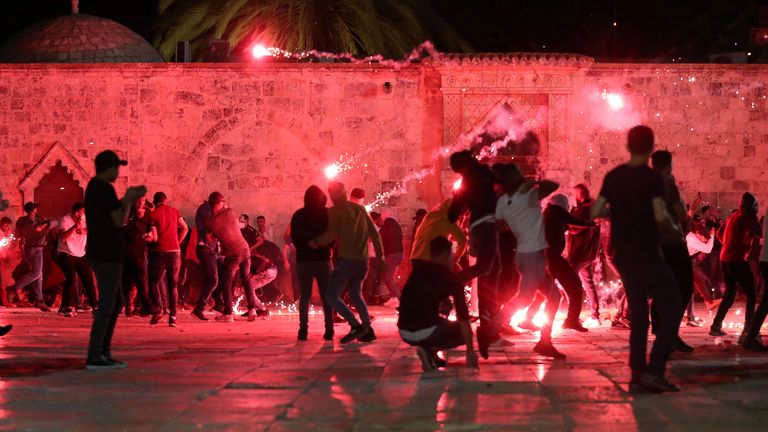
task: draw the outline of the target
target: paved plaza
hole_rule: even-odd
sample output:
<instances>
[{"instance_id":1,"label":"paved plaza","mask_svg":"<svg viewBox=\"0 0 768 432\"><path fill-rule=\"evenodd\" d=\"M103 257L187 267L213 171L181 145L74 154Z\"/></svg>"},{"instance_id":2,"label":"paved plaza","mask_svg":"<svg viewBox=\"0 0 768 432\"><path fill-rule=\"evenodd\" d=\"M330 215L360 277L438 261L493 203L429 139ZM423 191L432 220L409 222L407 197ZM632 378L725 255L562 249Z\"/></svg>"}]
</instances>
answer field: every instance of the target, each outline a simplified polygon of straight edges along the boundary
<instances>
[{"instance_id":1,"label":"paved plaza","mask_svg":"<svg viewBox=\"0 0 768 432\"><path fill-rule=\"evenodd\" d=\"M685 390L678 394L633 396L626 393L629 377L626 365L628 332L602 327L584 335L564 330L556 338L556 345L569 356L566 361L551 361L531 353L534 335L523 335L493 349L478 373L463 368L463 352L449 352L449 370L423 374L413 349L400 342L396 332L394 309L373 308L379 341L369 344L339 345L338 338L348 326L337 326L337 342L328 344L321 339L322 324L318 315L312 317L309 342L296 342L297 315L275 313L272 320L229 324L196 322L186 312L180 318L180 328L150 327L145 318L120 319L115 339L115 356L129 363L129 369L92 372L83 370L90 316L82 314L71 320L29 309L0 310L0 324L14 323L15 329L0 341L0 430L153 431L214 430L253 431L344 431L523 430L646 431L765 430L768 426L768 355L753 354L735 346L735 337L711 338L704 329L683 328L683 337L697 349L693 355L675 355L669 376Z\"/></svg>"}]
</instances>

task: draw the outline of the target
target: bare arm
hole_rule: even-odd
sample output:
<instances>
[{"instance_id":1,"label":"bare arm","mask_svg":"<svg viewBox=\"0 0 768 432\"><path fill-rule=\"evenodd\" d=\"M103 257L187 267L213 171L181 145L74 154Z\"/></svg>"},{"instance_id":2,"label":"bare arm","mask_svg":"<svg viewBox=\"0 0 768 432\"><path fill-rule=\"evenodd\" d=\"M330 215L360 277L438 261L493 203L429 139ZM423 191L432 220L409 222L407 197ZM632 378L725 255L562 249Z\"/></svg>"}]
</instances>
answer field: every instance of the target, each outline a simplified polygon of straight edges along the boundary
<instances>
[{"instance_id":1,"label":"bare arm","mask_svg":"<svg viewBox=\"0 0 768 432\"><path fill-rule=\"evenodd\" d=\"M187 224L183 218L179 216L178 223L178 229L179 227L178 233L179 237L178 238L180 243L185 239L189 231L189 228Z\"/></svg>"}]
</instances>

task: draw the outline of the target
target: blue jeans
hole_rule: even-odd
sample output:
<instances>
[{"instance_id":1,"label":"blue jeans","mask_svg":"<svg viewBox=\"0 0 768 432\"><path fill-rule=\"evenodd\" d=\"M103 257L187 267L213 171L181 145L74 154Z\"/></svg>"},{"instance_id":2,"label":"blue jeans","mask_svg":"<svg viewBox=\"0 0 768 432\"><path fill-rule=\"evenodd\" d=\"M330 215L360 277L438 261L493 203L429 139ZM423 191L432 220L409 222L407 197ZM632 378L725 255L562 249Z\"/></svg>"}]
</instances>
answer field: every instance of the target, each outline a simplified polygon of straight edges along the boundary
<instances>
[{"instance_id":1,"label":"blue jeans","mask_svg":"<svg viewBox=\"0 0 768 432\"><path fill-rule=\"evenodd\" d=\"M24 250L25 259L30 268L28 272L20 277L13 286L15 290L26 286L32 283L35 296L35 301L39 302L43 301L42 283L43 273L43 257L44 247L29 247Z\"/></svg>"},{"instance_id":2,"label":"blue jeans","mask_svg":"<svg viewBox=\"0 0 768 432\"><path fill-rule=\"evenodd\" d=\"M367 273L368 266L366 261L359 261L340 258L337 262L331 276L328 289L326 293L326 304L329 305L341 315L352 327L356 327L360 325L353 313L346 305L341 298L344 288L348 288L349 297L354 306L356 307L363 325L370 326L370 319L367 306L362 296L362 285Z\"/></svg>"},{"instance_id":3,"label":"blue jeans","mask_svg":"<svg viewBox=\"0 0 768 432\"><path fill-rule=\"evenodd\" d=\"M541 340L550 340L553 322L561 299L559 291L547 270L547 263L544 250L536 252L526 253L517 253L516 262L520 276L519 289L517 294L505 303L500 311L493 319L489 326L491 334L498 334L502 327L510 322L511 317L518 311L531 305L538 290L547 298L546 310L548 321L541 330Z\"/></svg>"}]
</instances>

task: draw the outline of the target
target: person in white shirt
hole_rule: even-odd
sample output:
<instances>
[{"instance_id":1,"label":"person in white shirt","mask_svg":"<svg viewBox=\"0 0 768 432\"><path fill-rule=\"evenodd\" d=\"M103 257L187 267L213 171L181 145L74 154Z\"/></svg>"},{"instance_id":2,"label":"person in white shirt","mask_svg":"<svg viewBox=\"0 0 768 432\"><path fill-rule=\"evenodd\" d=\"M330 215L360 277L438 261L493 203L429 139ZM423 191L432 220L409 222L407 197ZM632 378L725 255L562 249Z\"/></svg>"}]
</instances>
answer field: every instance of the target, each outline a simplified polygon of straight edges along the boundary
<instances>
[{"instance_id":1,"label":"person in white shirt","mask_svg":"<svg viewBox=\"0 0 768 432\"><path fill-rule=\"evenodd\" d=\"M264 240L269 241L273 243L276 243L274 231L273 227L271 225L267 225L266 220L264 216L258 216L256 220L257 222L257 229Z\"/></svg>"},{"instance_id":2,"label":"person in white shirt","mask_svg":"<svg viewBox=\"0 0 768 432\"><path fill-rule=\"evenodd\" d=\"M505 303L501 309L487 325L482 325L477 329L479 350L483 357L487 359L489 345L500 338L499 333L502 327L509 322L514 313L530 306L538 290L547 298L547 323L542 327L540 340L534 348L534 352L544 356L562 359L567 357L555 349L551 341L552 326L561 298L553 279L548 273L545 253L547 245L540 201L555 191L560 185L551 181L527 181L515 164L496 164L493 168L499 179L504 193L498 200L496 207L495 218L502 229L508 227L518 239L516 262L520 276L519 289L517 294Z\"/></svg>"},{"instance_id":3,"label":"person in white shirt","mask_svg":"<svg viewBox=\"0 0 768 432\"><path fill-rule=\"evenodd\" d=\"M79 306L80 299L77 282L78 275L84 288L87 299L94 312L98 309L98 301L93 272L85 256L86 252L87 228L83 203L75 203L72 208L70 214L65 215L59 222L58 261L66 279L65 287L62 298L59 314L66 317L72 317L76 315L76 311Z\"/></svg>"},{"instance_id":4,"label":"person in white shirt","mask_svg":"<svg viewBox=\"0 0 768 432\"><path fill-rule=\"evenodd\" d=\"M702 298L708 311L718 307L722 299L711 300L710 285L710 280L704 273L696 261L700 260L701 255L707 255L712 253L716 236L713 228L709 234L705 236L705 229L700 216L694 215L692 219L692 229L685 237L689 255L693 261L694 287L696 291ZM693 315L692 300L689 304L688 312L687 325L693 327L700 327L700 325Z\"/></svg>"}]
</instances>

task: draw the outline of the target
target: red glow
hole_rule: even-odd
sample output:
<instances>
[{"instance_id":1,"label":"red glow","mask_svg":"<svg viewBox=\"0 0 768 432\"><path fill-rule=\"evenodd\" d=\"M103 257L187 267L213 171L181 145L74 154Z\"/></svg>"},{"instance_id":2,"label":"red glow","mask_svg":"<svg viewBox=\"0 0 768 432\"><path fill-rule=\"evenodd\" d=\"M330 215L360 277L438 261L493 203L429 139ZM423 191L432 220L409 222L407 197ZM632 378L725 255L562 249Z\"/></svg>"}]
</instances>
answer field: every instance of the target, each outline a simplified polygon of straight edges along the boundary
<instances>
[{"instance_id":1,"label":"red glow","mask_svg":"<svg viewBox=\"0 0 768 432\"><path fill-rule=\"evenodd\" d=\"M602 97L607 103L610 110L616 111L624 108L625 104L622 95L615 93L603 93Z\"/></svg>"},{"instance_id":2,"label":"red glow","mask_svg":"<svg viewBox=\"0 0 768 432\"><path fill-rule=\"evenodd\" d=\"M270 49L261 44L257 44L252 47L251 52L252 56L256 59L261 59L272 55Z\"/></svg>"},{"instance_id":3,"label":"red glow","mask_svg":"<svg viewBox=\"0 0 768 432\"><path fill-rule=\"evenodd\" d=\"M328 165L324 170L325 175L328 179L332 179L336 177L340 172L340 168L337 164L333 163L335 164Z\"/></svg>"}]
</instances>

